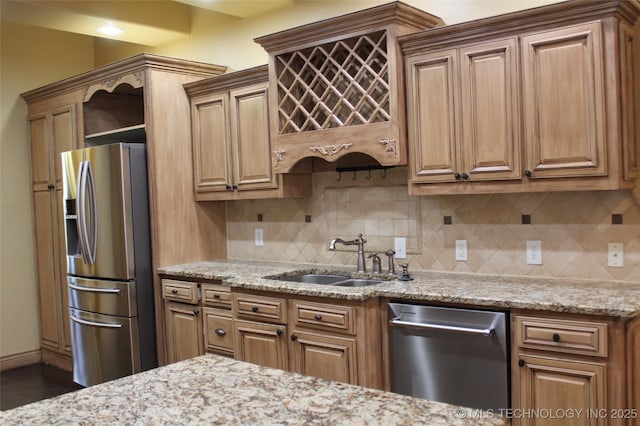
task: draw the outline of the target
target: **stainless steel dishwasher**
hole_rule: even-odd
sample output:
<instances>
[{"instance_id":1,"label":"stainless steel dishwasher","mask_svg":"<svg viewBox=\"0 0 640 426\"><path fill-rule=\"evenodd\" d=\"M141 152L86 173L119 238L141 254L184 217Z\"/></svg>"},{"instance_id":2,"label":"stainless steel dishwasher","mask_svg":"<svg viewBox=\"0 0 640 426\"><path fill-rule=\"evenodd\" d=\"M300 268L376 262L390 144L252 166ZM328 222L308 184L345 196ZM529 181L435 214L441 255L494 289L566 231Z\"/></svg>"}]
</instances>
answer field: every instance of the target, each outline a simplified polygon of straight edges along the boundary
<instances>
[{"instance_id":1,"label":"stainless steel dishwasher","mask_svg":"<svg viewBox=\"0 0 640 426\"><path fill-rule=\"evenodd\" d=\"M467 407L498 410L510 408L509 387L509 374L508 313L396 303L389 303L389 328L391 391L398 393Z\"/></svg>"}]
</instances>

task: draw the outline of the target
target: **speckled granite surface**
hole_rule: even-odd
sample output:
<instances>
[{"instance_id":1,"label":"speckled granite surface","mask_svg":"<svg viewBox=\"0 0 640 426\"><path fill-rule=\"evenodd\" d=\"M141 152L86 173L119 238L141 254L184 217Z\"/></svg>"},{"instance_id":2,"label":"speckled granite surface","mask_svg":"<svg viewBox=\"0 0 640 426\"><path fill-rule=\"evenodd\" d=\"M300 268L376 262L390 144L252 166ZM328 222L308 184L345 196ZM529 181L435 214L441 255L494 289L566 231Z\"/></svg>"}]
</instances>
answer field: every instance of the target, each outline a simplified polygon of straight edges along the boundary
<instances>
[{"instance_id":1,"label":"speckled granite surface","mask_svg":"<svg viewBox=\"0 0 640 426\"><path fill-rule=\"evenodd\" d=\"M324 380L263 367L212 355L206 355L177 363L0 413L0 424L7 425L181 425L191 424L214 425L319 425L414 425L418 424L441 425L485 425L502 424L502 419L480 414L475 410Z\"/></svg>"},{"instance_id":2,"label":"speckled granite surface","mask_svg":"<svg viewBox=\"0 0 640 426\"><path fill-rule=\"evenodd\" d=\"M160 273L184 278L221 280L226 285L251 289L344 299L364 300L375 297L385 297L433 303L448 303L510 309L525 309L622 317L635 317L640 315L640 283L541 278L429 272L410 272L414 280L406 282L391 280L374 286L353 288L297 283L263 278L302 271L331 272L339 271L354 275L348 268L319 265L227 260L227 261L203 262L159 268Z\"/></svg>"}]
</instances>

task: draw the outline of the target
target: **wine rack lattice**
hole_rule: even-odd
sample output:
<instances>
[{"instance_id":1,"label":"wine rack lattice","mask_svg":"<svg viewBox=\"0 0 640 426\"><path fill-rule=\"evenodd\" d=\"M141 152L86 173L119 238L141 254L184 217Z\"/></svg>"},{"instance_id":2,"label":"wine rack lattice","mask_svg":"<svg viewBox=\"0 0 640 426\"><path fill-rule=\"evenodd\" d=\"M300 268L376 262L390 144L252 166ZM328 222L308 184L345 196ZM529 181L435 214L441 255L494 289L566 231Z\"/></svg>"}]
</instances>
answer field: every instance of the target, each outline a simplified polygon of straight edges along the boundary
<instances>
[{"instance_id":1,"label":"wine rack lattice","mask_svg":"<svg viewBox=\"0 0 640 426\"><path fill-rule=\"evenodd\" d=\"M279 133L284 134L380 122L390 121L389 78L386 37L385 30L311 47L276 56L276 61L279 125Z\"/></svg>"}]
</instances>

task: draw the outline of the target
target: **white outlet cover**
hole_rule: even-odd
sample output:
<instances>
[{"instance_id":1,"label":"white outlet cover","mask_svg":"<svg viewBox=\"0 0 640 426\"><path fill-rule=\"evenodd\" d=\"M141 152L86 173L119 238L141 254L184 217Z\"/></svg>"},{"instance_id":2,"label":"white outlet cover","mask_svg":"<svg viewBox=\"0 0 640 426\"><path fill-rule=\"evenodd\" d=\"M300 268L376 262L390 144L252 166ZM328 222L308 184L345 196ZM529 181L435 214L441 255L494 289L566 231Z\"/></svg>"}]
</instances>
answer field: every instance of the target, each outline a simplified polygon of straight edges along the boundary
<instances>
[{"instance_id":1,"label":"white outlet cover","mask_svg":"<svg viewBox=\"0 0 640 426\"><path fill-rule=\"evenodd\" d=\"M467 240L456 240L455 243L455 257L457 261L466 261L468 260L467 249Z\"/></svg>"},{"instance_id":2,"label":"white outlet cover","mask_svg":"<svg viewBox=\"0 0 640 426\"><path fill-rule=\"evenodd\" d=\"M608 267L623 267L624 265L623 259L624 259L623 247L623 243L608 243Z\"/></svg>"},{"instance_id":3,"label":"white outlet cover","mask_svg":"<svg viewBox=\"0 0 640 426\"><path fill-rule=\"evenodd\" d=\"M264 246L264 236L263 229L261 228L255 228L254 231L255 246Z\"/></svg>"},{"instance_id":4,"label":"white outlet cover","mask_svg":"<svg viewBox=\"0 0 640 426\"><path fill-rule=\"evenodd\" d=\"M395 237L397 238L394 238L394 244L395 258L398 259L406 259L406 238L399 237Z\"/></svg>"},{"instance_id":5,"label":"white outlet cover","mask_svg":"<svg viewBox=\"0 0 640 426\"><path fill-rule=\"evenodd\" d=\"M541 240L527 240L526 243L526 263L532 265L542 265L542 255Z\"/></svg>"}]
</instances>

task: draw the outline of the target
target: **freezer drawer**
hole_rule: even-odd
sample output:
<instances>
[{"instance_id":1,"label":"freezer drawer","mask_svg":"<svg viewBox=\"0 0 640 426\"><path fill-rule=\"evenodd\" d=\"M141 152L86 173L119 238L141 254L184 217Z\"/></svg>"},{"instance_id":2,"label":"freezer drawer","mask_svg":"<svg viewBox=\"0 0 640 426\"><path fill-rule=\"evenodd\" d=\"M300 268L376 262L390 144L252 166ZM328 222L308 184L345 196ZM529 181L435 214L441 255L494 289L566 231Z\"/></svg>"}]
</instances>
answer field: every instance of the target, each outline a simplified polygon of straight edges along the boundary
<instances>
[{"instance_id":1,"label":"freezer drawer","mask_svg":"<svg viewBox=\"0 0 640 426\"><path fill-rule=\"evenodd\" d=\"M93 313L70 308L70 313L73 359L73 376L75 382L84 386L89 386L133 374L140 371L140 360L138 342L138 323L137 318L120 317Z\"/></svg>"},{"instance_id":2,"label":"freezer drawer","mask_svg":"<svg viewBox=\"0 0 640 426\"><path fill-rule=\"evenodd\" d=\"M134 317L138 315L137 311L136 294L136 281L114 281L84 278L68 276L67 279L69 299L69 307L91 312L126 317Z\"/></svg>"}]
</instances>

